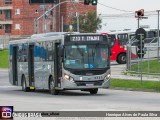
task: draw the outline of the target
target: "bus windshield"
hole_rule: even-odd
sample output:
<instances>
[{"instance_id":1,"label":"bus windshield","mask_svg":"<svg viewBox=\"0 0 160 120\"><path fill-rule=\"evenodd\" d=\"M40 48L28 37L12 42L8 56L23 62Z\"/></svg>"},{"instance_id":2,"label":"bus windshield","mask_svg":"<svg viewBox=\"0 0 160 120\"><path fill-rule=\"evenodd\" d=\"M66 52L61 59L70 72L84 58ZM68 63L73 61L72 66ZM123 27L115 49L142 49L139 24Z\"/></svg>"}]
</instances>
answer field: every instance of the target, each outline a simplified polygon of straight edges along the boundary
<instances>
[{"instance_id":1,"label":"bus windshield","mask_svg":"<svg viewBox=\"0 0 160 120\"><path fill-rule=\"evenodd\" d=\"M91 45L69 45L65 46L65 50L64 65L65 68L76 69L92 69L107 68L108 64L108 49L107 45L101 44L93 44Z\"/></svg>"}]
</instances>

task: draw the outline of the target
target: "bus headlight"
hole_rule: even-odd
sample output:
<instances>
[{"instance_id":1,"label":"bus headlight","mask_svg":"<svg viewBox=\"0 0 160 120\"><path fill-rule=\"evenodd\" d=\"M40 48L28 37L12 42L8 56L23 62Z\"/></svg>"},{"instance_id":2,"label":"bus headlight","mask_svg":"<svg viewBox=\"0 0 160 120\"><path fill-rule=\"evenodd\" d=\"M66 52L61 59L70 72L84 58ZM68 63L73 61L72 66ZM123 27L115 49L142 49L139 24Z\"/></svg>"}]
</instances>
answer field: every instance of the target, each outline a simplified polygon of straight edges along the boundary
<instances>
[{"instance_id":1,"label":"bus headlight","mask_svg":"<svg viewBox=\"0 0 160 120\"><path fill-rule=\"evenodd\" d=\"M70 76L66 74L64 75L64 79L65 79L69 80Z\"/></svg>"},{"instance_id":2,"label":"bus headlight","mask_svg":"<svg viewBox=\"0 0 160 120\"><path fill-rule=\"evenodd\" d=\"M112 74L109 74L103 79L106 80L110 79L111 75Z\"/></svg>"},{"instance_id":3,"label":"bus headlight","mask_svg":"<svg viewBox=\"0 0 160 120\"><path fill-rule=\"evenodd\" d=\"M64 79L72 81L74 81L74 79L68 75L66 74L64 74Z\"/></svg>"}]
</instances>

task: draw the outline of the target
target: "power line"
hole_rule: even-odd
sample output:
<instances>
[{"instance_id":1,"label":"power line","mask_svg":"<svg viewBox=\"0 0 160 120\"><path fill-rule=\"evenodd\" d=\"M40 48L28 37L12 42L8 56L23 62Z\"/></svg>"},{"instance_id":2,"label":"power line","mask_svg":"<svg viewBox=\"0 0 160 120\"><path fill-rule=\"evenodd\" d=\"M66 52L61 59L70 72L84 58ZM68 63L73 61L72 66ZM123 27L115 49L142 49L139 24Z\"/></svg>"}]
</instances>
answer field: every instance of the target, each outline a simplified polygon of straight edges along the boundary
<instances>
[{"instance_id":1,"label":"power line","mask_svg":"<svg viewBox=\"0 0 160 120\"><path fill-rule=\"evenodd\" d=\"M105 7L119 11L124 12L126 13L120 14L101 14L101 17L107 17L114 18L127 17L134 17L135 16L135 12L127 10L123 10L123 9L116 8L109 6L103 4L98 2L98 4L99 4ZM145 12L145 16L149 17L152 16L157 16L157 10L153 10L155 11L147 11Z\"/></svg>"},{"instance_id":2,"label":"power line","mask_svg":"<svg viewBox=\"0 0 160 120\"><path fill-rule=\"evenodd\" d=\"M135 13L123 13L121 14L101 14L101 17L104 18L123 18L126 17L124 18L133 17L135 16ZM157 16L157 12L155 11L147 11L149 12L145 12L145 17L152 17Z\"/></svg>"},{"instance_id":3,"label":"power line","mask_svg":"<svg viewBox=\"0 0 160 120\"><path fill-rule=\"evenodd\" d=\"M132 12L134 11L129 11L116 8L108 6L98 2L98 4L99 4L108 8L109 8L120 11L127 12Z\"/></svg>"}]
</instances>

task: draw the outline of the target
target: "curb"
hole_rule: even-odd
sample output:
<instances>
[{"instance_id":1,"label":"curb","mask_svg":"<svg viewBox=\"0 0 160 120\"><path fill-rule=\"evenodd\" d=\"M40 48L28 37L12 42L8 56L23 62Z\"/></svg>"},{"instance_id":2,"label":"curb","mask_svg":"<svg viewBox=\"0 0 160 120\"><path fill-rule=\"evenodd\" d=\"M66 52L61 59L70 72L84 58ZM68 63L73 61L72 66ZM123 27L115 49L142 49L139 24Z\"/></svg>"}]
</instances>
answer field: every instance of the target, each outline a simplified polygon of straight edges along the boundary
<instances>
[{"instance_id":1,"label":"curb","mask_svg":"<svg viewBox=\"0 0 160 120\"><path fill-rule=\"evenodd\" d=\"M128 88L114 87L110 87L109 89L115 90L119 90L130 91L134 91L147 92L155 92L160 93L160 90L148 89L134 88Z\"/></svg>"},{"instance_id":2,"label":"curb","mask_svg":"<svg viewBox=\"0 0 160 120\"><path fill-rule=\"evenodd\" d=\"M8 71L8 69L4 68L5 69L1 68L0 67L0 71Z\"/></svg>"}]
</instances>

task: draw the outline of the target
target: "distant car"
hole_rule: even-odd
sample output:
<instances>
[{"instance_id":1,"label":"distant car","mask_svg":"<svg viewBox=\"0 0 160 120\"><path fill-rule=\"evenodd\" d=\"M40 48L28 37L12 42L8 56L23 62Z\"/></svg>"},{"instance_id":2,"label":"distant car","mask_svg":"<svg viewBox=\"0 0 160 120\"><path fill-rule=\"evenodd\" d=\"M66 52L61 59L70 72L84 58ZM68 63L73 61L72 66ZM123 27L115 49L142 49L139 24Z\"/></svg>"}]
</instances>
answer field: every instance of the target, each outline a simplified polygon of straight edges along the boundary
<instances>
[{"instance_id":1,"label":"distant car","mask_svg":"<svg viewBox=\"0 0 160 120\"><path fill-rule=\"evenodd\" d=\"M0 44L0 50L3 50L4 48L3 44Z\"/></svg>"}]
</instances>

